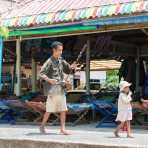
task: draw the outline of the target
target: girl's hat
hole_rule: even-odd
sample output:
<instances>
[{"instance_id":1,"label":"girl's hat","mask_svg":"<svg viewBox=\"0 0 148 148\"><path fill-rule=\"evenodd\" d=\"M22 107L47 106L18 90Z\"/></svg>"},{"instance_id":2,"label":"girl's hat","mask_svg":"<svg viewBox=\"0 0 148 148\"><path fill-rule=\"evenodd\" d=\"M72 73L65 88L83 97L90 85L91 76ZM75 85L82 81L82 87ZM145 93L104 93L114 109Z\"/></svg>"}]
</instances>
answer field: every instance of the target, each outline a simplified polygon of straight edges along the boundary
<instances>
[{"instance_id":1,"label":"girl's hat","mask_svg":"<svg viewBox=\"0 0 148 148\"><path fill-rule=\"evenodd\" d=\"M120 91L123 91L125 87L130 87L132 84L126 81L121 81L119 85Z\"/></svg>"}]
</instances>

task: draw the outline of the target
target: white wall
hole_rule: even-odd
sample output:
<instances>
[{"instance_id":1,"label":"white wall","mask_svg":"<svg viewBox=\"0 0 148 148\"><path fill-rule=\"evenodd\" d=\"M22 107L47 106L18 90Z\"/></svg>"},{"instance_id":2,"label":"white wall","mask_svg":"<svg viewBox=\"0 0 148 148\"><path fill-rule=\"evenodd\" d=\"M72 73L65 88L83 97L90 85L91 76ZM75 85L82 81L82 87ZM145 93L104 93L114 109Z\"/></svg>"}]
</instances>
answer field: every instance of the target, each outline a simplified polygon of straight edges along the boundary
<instances>
[{"instance_id":1,"label":"white wall","mask_svg":"<svg viewBox=\"0 0 148 148\"><path fill-rule=\"evenodd\" d=\"M104 83L106 79L106 71L90 71L90 79L100 80L100 83ZM81 71L80 74L80 80L82 84L85 84L86 80L85 76L86 78L85 71Z\"/></svg>"}]
</instances>

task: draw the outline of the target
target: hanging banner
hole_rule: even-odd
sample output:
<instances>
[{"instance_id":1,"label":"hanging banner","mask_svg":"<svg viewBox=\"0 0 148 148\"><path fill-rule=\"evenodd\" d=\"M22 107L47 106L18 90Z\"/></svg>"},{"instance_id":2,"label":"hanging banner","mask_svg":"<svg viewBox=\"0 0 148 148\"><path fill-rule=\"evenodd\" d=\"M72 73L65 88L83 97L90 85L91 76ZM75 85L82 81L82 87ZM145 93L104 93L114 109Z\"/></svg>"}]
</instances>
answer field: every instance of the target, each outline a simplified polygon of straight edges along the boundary
<instances>
[{"instance_id":1,"label":"hanging banner","mask_svg":"<svg viewBox=\"0 0 148 148\"><path fill-rule=\"evenodd\" d=\"M0 35L0 92L2 89L2 69L3 55L3 39Z\"/></svg>"}]
</instances>

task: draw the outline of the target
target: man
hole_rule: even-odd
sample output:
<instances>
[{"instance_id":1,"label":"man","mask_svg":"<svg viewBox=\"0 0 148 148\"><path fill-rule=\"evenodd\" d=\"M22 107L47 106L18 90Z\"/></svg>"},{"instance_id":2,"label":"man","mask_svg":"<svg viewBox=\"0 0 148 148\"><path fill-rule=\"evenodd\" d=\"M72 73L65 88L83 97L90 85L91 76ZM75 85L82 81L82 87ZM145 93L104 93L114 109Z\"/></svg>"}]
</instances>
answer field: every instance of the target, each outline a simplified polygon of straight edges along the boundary
<instances>
[{"instance_id":1,"label":"man","mask_svg":"<svg viewBox=\"0 0 148 148\"><path fill-rule=\"evenodd\" d=\"M63 50L63 44L59 42L56 41L52 43L51 47L53 52L51 57L45 62L41 69L40 73L40 77L45 81L47 97L46 106L46 111L44 115L42 123L40 127L40 132L42 133L46 133L45 129L45 125L51 113L56 113L56 112L60 113L60 115L61 127L60 132L65 135L68 135L68 133L65 129L66 112L67 110L66 100L64 88L63 83L60 83L64 81L64 73L69 74L71 71L72 70L76 68L76 64L69 65L65 60L61 59L61 57Z\"/></svg>"}]
</instances>

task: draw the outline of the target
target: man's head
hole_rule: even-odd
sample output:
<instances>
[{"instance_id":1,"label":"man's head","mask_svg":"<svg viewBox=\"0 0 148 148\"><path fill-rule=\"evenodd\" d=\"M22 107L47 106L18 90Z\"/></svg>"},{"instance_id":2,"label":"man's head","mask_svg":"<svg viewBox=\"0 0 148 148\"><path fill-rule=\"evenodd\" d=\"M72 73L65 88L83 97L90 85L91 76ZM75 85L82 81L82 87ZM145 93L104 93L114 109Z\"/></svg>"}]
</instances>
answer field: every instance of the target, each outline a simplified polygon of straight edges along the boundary
<instances>
[{"instance_id":1,"label":"man's head","mask_svg":"<svg viewBox=\"0 0 148 148\"><path fill-rule=\"evenodd\" d=\"M53 56L56 58L60 58L62 54L63 50L63 44L60 42L56 41L52 43L51 46L53 52Z\"/></svg>"}]
</instances>

